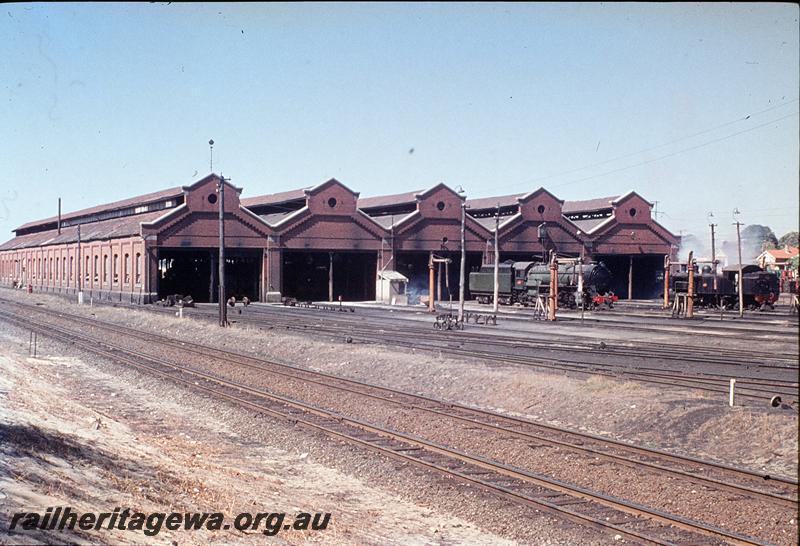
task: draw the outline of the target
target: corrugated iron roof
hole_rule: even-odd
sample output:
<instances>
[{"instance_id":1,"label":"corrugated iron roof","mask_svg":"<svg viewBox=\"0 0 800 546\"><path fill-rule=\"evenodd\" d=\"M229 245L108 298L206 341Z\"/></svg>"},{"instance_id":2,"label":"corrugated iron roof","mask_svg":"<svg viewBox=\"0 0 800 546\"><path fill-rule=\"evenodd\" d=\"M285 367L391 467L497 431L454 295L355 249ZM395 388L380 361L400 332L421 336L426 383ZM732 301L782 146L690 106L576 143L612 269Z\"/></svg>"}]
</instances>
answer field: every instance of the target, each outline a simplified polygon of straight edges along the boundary
<instances>
[{"instance_id":1,"label":"corrugated iron roof","mask_svg":"<svg viewBox=\"0 0 800 546\"><path fill-rule=\"evenodd\" d=\"M309 186L308 187L271 194L264 195L241 199L240 203L246 207L252 207L256 206L277 204L306 198L305 191L313 187Z\"/></svg>"},{"instance_id":2,"label":"corrugated iron roof","mask_svg":"<svg viewBox=\"0 0 800 546\"><path fill-rule=\"evenodd\" d=\"M103 240L138 235L140 231L140 223L151 221L165 214L169 210L160 210L141 214L83 224L81 226L81 241L86 242L94 240ZM0 250L9 250L67 243L77 243L77 226L62 227L61 234L55 229L27 234L13 238L0 246Z\"/></svg>"},{"instance_id":3,"label":"corrugated iron roof","mask_svg":"<svg viewBox=\"0 0 800 546\"><path fill-rule=\"evenodd\" d=\"M518 204L518 199L527 194L515 194L503 196L468 199L466 202L468 207L474 210L495 208L498 204L502 207L516 205Z\"/></svg>"},{"instance_id":4,"label":"corrugated iron roof","mask_svg":"<svg viewBox=\"0 0 800 546\"><path fill-rule=\"evenodd\" d=\"M409 216L415 213L416 211L406 213L402 213L391 215L385 215L377 216L367 215L370 219L377 223L386 229L390 229L392 226L396 226L403 221Z\"/></svg>"},{"instance_id":5,"label":"corrugated iron roof","mask_svg":"<svg viewBox=\"0 0 800 546\"><path fill-rule=\"evenodd\" d=\"M495 226L495 217L480 217L478 218L472 218L476 221L490 231L494 232ZM501 223L509 218L505 216L500 218Z\"/></svg>"},{"instance_id":6,"label":"corrugated iron roof","mask_svg":"<svg viewBox=\"0 0 800 546\"><path fill-rule=\"evenodd\" d=\"M364 210L364 209L391 206L412 203L416 203L416 195L425 190L418 190L416 191L390 195L376 196L364 198L360 198L358 201L358 208Z\"/></svg>"},{"instance_id":7,"label":"corrugated iron roof","mask_svg":"<svg viewBox=\"0 0 800 546\"><path fill-rule=\"evenodd\" d=\"M158 191L118 201L63 214L61 216L62 221L104 212L134 207L179 197L183 195L183 191L182 187L175 187L169 189ZM49 218L30 222L18 227L14 231L21 230L36 226L57 222L59 216L54 216Z\"/></svg>"},{"instance_id":8,"label":"corrugated iron roof","mask_svg":"<svg viewBox=\"0 0 800 546\"><path fill-rule=\"evenodd\" d=\"M796 256L800 253L800 249L793 247L788 247L784 249L769 249L764 252L765 254L768 253L776 259L787 260Z\"/></svg>"},{"instance_id":9,"label":"corrugated iron roof","mask_svg":"<svg viewBox=\"0 0 800 546\"><path fill-rule=\"evenodd\" d=\"M597 198L588 200L574 201L565 201L562 210L562 214L570 214L576 212L592 211L612 208L612 202L620 196L613 196L611 197Z\"/></svg>"},{"instance_id":10,"label":"corrugated iron roof","mask_svg":"<svg viewBox=\"0 0 800 546\"><path fill-rule=\"evenodd\" d=\"M584 233L590 233L593 229L597 227L601 224L607 221L611 217L605 217L601 218L597 218L574 220L569 220L574 224Z\"/></svg>"},{"instance_id":11,"label":"corrugated iron roof","mask_svg":"<svg viewBox=\"0 0 800 546\"><path fill-rule=\"evenodd\" d=\"M378 277L387 280L393 280L407 282L409 279L402 274L394 270L382 270L378 272Z\"/></svg>"},{"instance_id":12,"label":"corrugated iron roof","mask_svg":"<svg viewBox=\"0 0 800 546\"><path fill-rule=\"evenodd\" d=\"M274 213L266 214L259 215L260 218L270 226L276 226L284 221L290 217L300 213L301 210L308 210L304 206L299 209Z\"/></svg>"}]
</instances>

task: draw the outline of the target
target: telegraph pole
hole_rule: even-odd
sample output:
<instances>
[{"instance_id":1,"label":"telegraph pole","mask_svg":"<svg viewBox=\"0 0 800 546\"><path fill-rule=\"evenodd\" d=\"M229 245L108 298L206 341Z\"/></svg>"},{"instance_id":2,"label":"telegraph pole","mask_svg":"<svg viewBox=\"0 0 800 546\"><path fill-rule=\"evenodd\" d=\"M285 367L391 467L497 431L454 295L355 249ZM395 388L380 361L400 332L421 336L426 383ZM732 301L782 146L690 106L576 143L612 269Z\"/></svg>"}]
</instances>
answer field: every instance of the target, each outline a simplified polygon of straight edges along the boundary
<instances>
[{"instance_id":1,"label":"telegraph pole","mask_svg":"<svg viewBox=\"0 0 800 546\"><path fill-rule=\"evenodd\" d=\"M459 298L459 303L458 318L459 322L463 322L464 310L464 303L465 293L464 289L465 279L466 255L465 248L465 228L466 202L462 201L461 206L462 211L461 220L461 260L460 275Z\"/></svg>"},{"instance_id":2,"label":"telegraph pole","mask_svg":"<svg viewBox=\"0 0 800 546\"><path fill-rule=\"evenodd\" d=\"M584 300L584 274L585 248L583 244L581 244L581 249L580 256L578 264L579 269L578 288L579 301L581 308L581 325L585 324L584 323L584 316L586 304ZM578 234L580 237L581 232L578 230Z\"/></svg>"},{"instance_id":3,"label":"telegraph pole","mask_svg":"<svg viewBox=\"0 0 800 546\"><path fill-rule=\"evenodd\" d=\"M709 220L709 224L711 231L711 245L713 281L713 287L716 293L717 287L717 266L715 250L715 227L718 225L713 223L713 212L709 212L708 216Z\"/></svg>"},{"instance_id":4,"label":"telegraph pole","mask_svg":"<svg viewBox=\"0 0 800 546\"><path fill-rule=\"evenodd\" d=\"M81 268L82 257L81 256L81 228L79 223L77 226L77 266L76 270L77 276L77 290L78 304L83 305L82 279Z\"/></svg>"},{"instance_id":5,"label":"telegraph pole","mask_svg":"<svg viewBox=\"0 0 800 546\"><path fill-rule=\"evenodd\" d=\"M494 247L494 281L493 304L493 312L497 314L499 304L498 300L499 296L499 222L500 205L498 202L497 207L495 222Z\"/></svg>"},{"instance_id":6,"label":"telegraph pole","mask_svg":"<svg viewBox=\"0 0 800 546\"><path fill-rule=\"evenodd\" d=\"M738 284L739 306L739 317L743 319L744 311L743 282L743 273L742 258L741 241L740 228L741 222L739 222L737 215L741 213L736 207L733 213L736 220L735 224L737 231L738 259Z\"/></svg>"},{"instance_id":7,"label":"telegraph pole","mask_svg":"<svg viewBox=\"0 0 800 546\"><path fill-rule=\"evenodd\" d=\"M429 312L435 312L434 291L435 290L434 285L434 255L432 251L429 254L429 302L428 300Z\"/></svg>"},{"instance_id":8,"label":"telegraph pole","mask_svg":"<svg viewBox=\"0 0 800 546\"><path fill-rule=\"evenodd\" d=\"M224 327L228 326L225 291L225 256L224 233L224 188L226 180L224 176L220 175L218 184L219 220L219 262L218 266L219 288L218 294L219 314L219 326Z\"/></svg>"}]
</instances>

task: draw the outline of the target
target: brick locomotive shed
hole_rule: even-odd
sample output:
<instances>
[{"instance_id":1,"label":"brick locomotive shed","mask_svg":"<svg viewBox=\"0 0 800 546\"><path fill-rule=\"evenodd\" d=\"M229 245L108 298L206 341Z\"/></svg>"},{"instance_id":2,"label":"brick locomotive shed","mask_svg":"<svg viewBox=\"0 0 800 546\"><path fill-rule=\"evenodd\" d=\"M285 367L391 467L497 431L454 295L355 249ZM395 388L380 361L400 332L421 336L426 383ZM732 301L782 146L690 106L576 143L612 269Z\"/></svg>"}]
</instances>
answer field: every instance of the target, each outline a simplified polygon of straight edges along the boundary
<instances>
[{"instance_id":1,"label":"brick locomotive shed","mask_svg":"<svg viewBox=\"0 0 800 546\"><path fill-rule=\"evenodd\" d=\"M261 302L278 295L306 300L375 300L376 276L381 270L396 270L409 278L409 292L427 292L429 255L450 258L445 281L451 294L457 294L460 262L462 209L465 205L465 242L468 272L493 261L496 217L499 206L498 236L501 260L540 260L551 250L560 254L604 261L615 275L615 292L623 297L652 298L659 292L664 255L677 253L679 239L652 219L652 204L634 192L610 198L565 202L541 188L531 193L469 200L442 183L420 192L364 198L333 178L318 186L240 200L241 189L226 182L225 199L226 285L229 294ZM190 294L198 302L212 302L216 300L219 232L217 190L220 178L212 173L192 184L24 224L15 230L15 237L0 246L0 284L32 287L35 291L69 294L78 292L78 274L86 297L146 304L173 293Z\"/></svg>"}]
</instances>

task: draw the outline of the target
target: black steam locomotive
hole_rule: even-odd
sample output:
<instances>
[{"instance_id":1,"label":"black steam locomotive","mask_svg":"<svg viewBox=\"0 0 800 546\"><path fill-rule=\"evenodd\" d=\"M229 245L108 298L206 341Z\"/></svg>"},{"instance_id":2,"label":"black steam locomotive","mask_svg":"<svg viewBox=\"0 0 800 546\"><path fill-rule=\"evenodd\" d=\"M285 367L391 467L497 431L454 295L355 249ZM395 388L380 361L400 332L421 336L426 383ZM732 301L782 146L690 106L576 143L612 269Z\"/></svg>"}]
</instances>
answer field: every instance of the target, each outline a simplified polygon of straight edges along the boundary
<instances>
[{"instance_id":1,"label":"black steam locomotive","mask_svg":"<svg viewBox=\"0 0 800 546\"><path fill-rule=\"evenodd\" d=\"M586 308L604 305L611 307L619 298L610 291L612 272L602 263L589 263L581 266L562 264L558 265L558 299L560 307L576 308L580 300ZM534 305L539 295L549 291L550 281L550 270L547 264L535 262L519 262L507 261L499 264L498 293L498 303L509 305L517 303L525 306ZM479 271L470 273L469 280L469 290L479 303L491 303L494 292L494 265L483 265ZM583 293L579 297L578 290L579 272L583 267Z\"/></svg>"},{"instance_id":2,"label":"black steam locomotive","mask_svg":"<svg viewBox=\"0 0 800 546\"><path fill-rule=\"evenodd\" d=\"M699 271L695 265L694 284L695 303L701 306L716 308L739 309L738 282L737 278L739 271L738 265L729 266L722 269L721 274L714 275L711 267L706 265ZM742 265L743 302L746 309L773 309L780 292L779 279L776 274L765 270L756 265ZM676 292L684 293L688 292L688 271L670 274L670 294L674 296Z\"/></svg>"}]
</instances>

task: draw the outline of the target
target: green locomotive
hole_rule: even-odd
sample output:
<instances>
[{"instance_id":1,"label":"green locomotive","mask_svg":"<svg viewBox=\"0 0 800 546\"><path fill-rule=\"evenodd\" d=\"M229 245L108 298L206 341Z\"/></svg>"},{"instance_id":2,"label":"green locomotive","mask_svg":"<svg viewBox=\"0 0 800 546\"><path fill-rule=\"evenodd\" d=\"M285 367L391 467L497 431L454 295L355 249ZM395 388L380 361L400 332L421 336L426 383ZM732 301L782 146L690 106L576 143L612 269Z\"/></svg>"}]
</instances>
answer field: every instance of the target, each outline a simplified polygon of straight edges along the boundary
<instances>
[{"instance_id":1,"label":"green locomotive","mask_svg":"<svg viewBox=\"0 0 800 546\"><path fill-rule=\"evenodd\" d=\"M595 307L606 304L610 308L618 298L610 291L612 272L601 262L581 265L563 264L558 265L558 291L559 307L576 308L581 301L587 307ZM498 302L505 305L518 304L525 306L534 305L538 297L549 292L550 286L550 269L548 265L538 262L521 262L507 261L499 264L498 287ZM479 271L470 273L469 280L469 290L479 303L492 303L494 291L494 265L483 265ZM583 274L583 294L577 294L581 267Z\"/></svg>"}]
</instances>

